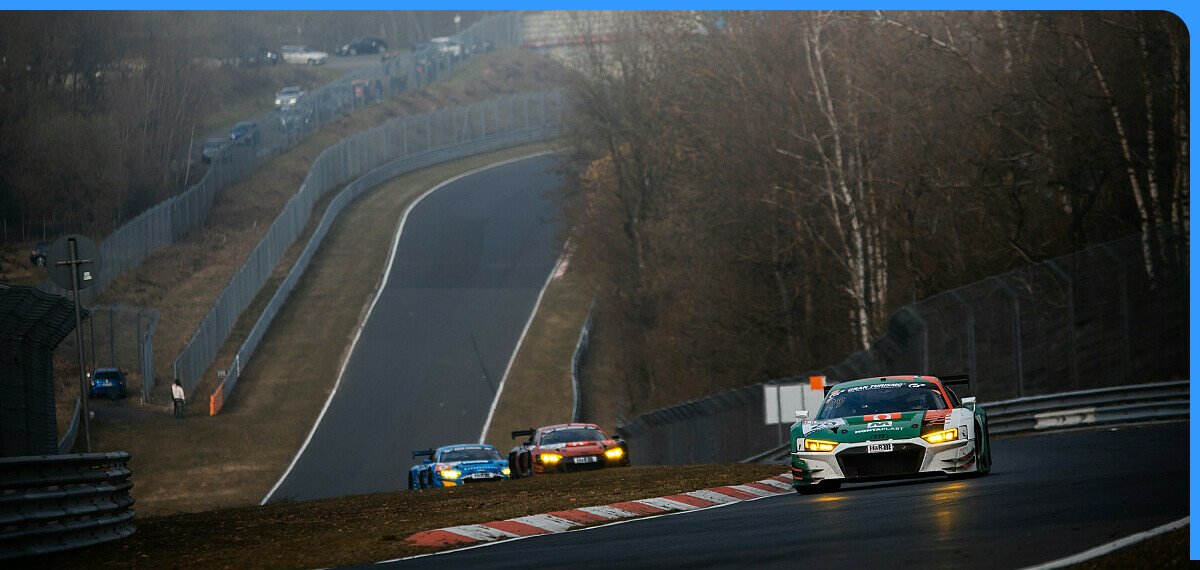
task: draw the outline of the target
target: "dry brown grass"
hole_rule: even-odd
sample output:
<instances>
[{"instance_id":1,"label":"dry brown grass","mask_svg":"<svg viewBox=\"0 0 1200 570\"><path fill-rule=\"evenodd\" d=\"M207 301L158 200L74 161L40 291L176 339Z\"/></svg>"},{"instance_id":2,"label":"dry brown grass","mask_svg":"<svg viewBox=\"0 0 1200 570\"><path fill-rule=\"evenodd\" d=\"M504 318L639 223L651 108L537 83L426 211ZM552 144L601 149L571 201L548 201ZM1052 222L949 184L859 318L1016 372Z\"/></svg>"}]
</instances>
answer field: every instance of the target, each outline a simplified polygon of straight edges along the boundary
<instances>
[{"instance_id":1,"label":"dry brown grass","mask_svg":"<svg viewBox=\"0 0 1200 570\"><path fill-rule=\"evenodd\" d=\"M276 568L325 567L371 562L427 552L435 549L409 546L402 541L415 532L456 525L487 522L519 516L665 495L722 485L739 484L779 475L782 470L778 465L690 466L641 468L636 467L546 476L497 484L436 490L418 493L405 492L288 503L168 516L138 521L138 531L127 539L74 552L22 560L27 566L62 568L83 567Z\"/></svg>"},{"instance_id":2,"label":"dry brown grass","mask_svg":"<svg viewBox=\"0 0 1200 570\"><path fill-rule=\"evenodd\" d=\"M511 431L570 421L573 407L573 392L570 367L572 357L591 298L591 290L578 271L574 271L568 262L568 270L562 278L552 281L547 288L535 317L515 359L496 407L486 440L503 451L512 447Z\"/></svg>"},{"instance_id":3,"label":"dry brown grass","mask_svg":"<svg viewBox=\"0 0 1200 570\"><path fill-rule=\"evenodd\" d=\"M328 234L312 263L251 360L222 414L207 418L206 392L192 402L185 420L172 420L165 404L153 411L118 405L101 409L93 426L95 448L129 450L139 514L153 516L179 511L196 511L257 503L283 471L314 422L335 381L338 367L382 275L391 241L402 212L411 200L443 179L489 163L546 149L536 144L445 164L399 177L367 193L344 210Z\"/></svg>"}]
</instances>

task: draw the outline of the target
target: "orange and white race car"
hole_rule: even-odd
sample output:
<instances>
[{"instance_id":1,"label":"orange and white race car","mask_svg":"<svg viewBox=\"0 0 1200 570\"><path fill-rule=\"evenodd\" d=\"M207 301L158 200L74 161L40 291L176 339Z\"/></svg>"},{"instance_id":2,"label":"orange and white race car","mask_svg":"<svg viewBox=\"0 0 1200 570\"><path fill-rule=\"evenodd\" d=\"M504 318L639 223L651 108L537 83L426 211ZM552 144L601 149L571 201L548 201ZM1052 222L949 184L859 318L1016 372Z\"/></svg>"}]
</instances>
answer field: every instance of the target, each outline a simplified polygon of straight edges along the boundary
<instances>
[{"instance_id":1,"label":"orange and white race car","mask_svg":"<svg viewBox=\"0 0 1200 570\"><path fill-rule=\"evenodd\" d=\"M629 453L625 442L618 438L611 437L595 424L579 423L568 423L512 432L512 438L525 437L530 438L509 452L509 462L513 479L551 472L586 470L629 465Z\"/></svg>"}]
</instances>

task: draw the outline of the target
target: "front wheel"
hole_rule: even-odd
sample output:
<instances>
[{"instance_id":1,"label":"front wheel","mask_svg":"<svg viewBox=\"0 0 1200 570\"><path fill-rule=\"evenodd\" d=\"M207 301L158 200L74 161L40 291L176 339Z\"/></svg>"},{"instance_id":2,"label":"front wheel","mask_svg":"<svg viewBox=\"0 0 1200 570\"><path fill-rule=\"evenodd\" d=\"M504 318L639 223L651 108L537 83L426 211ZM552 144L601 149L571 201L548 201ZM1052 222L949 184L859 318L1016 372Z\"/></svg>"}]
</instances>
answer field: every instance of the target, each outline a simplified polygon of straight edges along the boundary
<instances>
[{"instance_id":1,"label":"front wheel","mask_svg":"<svg viewBox=\"0 0 1200 570\"><path fill-rule=\"evenodd\" d=\"M420 485L414 476L414 474L411 470L408 475L408 489L414 491L420 490Z\"/></svg>"}]
</instances>

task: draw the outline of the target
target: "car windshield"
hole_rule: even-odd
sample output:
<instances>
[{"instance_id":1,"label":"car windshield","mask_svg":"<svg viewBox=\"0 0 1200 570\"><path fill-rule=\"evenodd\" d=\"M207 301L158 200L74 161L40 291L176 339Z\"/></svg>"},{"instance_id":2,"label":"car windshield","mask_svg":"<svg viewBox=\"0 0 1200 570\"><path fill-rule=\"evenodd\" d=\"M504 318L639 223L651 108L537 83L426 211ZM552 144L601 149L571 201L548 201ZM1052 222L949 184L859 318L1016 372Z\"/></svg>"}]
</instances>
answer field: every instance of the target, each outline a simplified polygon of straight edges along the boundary
<instances>
[{"instance_id":1,"label":"car windshield","mask_svg":"<svg viewBox=\"0 0 1200 570\"><path fill-rule=\"evenodd\" d=\"M115 371L100 371L95 374L95 378L98 379L115 380L119 379L119 373Z\"/></svg>"},{"instance_id":2,"label":"car windshield","mask_svg":"<svg viewBox=\"0 0 1200 570\"><path fill-rule=\"evenodd\" d=\"M899 382L862 385L845 389L833 389L826 399L816 419L827 419L884 413L947 409L946 401L934 383L909 383Z\"/></svg>"},{"instance_id":3,"label":"car windshield","mask_svg":"<svg viewBox=\"0 0 1200 570\"><path fill-rule=\"evenodd\" d=\"M440 461L461 461L484 460L501 460L499 453L494 449L484 448L465 448L461 449L453 449L442 452Z\"/></svg>"},{"instance_id":4,"label":"car windshield","mask_svg":"<svg viewBox=\"0 0 1200 570\"><path fill-rule=\"evenodd\" d=\"M593 428L569 428L549 432L543 435L541 441L541 445L591 441L602 441L606 439L605 435L600 430Z\"/></svg>"},{"instance_id":5,"label":"car windshield","mask_svg":"<svg viewBox=\"0 0 1200 570\"><path fill-rule=\"evenodd\" d=\"M297 87L290 87L282 89L280 92L281 95L294 95L299 93L300 89Z\"/></svg>"}]
</instances>

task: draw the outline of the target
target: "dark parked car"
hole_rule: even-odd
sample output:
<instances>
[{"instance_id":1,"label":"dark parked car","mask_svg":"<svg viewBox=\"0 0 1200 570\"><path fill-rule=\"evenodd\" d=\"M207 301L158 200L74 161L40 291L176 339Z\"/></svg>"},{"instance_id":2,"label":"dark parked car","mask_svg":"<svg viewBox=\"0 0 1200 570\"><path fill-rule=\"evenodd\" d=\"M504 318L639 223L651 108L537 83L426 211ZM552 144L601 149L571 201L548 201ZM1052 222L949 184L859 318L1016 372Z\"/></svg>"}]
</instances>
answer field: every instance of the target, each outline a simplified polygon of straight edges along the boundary
<instances>
[{"instance_id":1,"label":"dark parked car","mask_svg":"<svg viewBox=\"0 0 1200 570\"><path fill-rule=\"evenodd\" d=\"M227 140L220 138L210 138L205 140L202 149L201 158L203 163L208 164L218 160L220 156L225 150L228 144Z\"/></svg>"},{"instance_id":2,"label":"dark parked car","mask_svg":"<svg viewBox=\"0 0 1200 570\"><path fill-rule=\"evenodd\" d=\"M91 373L90 388L90 397L108 397L113 400L115 400L126 397L126 377L123 371L118 368L98 368Z\"/></svg>"},{"instance_id":3,"label":"dark parked car","mask_svg":"<svg viewBox=\"0 0 1200 570\"><path fill-rule=\"evenodd\" d=\"M382 53L387 51L387 44L382 39L366 37L356 39L338 48L334 53L339 56L352 56L360 54L377 53Z\"/></svg>"},{"instance_id":4,"label":"dark parked car","mask_svg":"<svg viewBox=\"0 0 1200 570\"><path fill-rule=\"evenodd\" d=\"M31 265L38 267L44 267L47 263L48 250L50 246L50 242L37 242L32 250L29 258Z\"/></svg>"},{"instance_id":5,"label":"dark parked car","mask_svg":"<svg viewBox=\"0 0 1200 570\"><path fill-rule=\"evenodd\" d=\"M247 121L236 123L230 132L230 140L235 142L235 144L246 144L253 145L257 143L257 137L258 131L256 123Z\"/></svg>"},{"instance_id":6,"label":"dark parked car","mask_svg":"<svg viewBox=\"0 0 1200 570\"><path fill-rule=\"evenodd\" d=\"M279 52L266 49L254 49L249 51L246 55L241 58L242 65L249 66L276 65L281 61L281 56Z\"/></svg>"}]
</instances>

